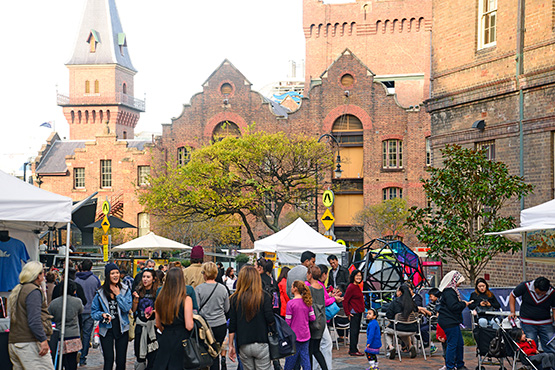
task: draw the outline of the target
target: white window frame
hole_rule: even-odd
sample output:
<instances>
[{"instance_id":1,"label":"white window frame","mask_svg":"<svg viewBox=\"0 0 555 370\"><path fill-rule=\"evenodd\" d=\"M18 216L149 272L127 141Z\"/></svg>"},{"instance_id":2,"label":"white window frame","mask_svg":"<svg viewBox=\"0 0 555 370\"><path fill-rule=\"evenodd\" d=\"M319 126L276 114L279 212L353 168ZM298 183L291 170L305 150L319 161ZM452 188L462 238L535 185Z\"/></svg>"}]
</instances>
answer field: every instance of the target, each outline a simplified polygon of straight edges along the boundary
<instances>
[{"instance_id":1,"label":"white window frame","mask_svg":"<svg viewBox=\"0 0 555 370\"><path fill-rule=\"evenodd\" d=\"M141 186L146 186L150 185L149 181L148 180L148 176L150 176L150 166L138 166L137 172L138 174L138 185Z\"/></svg>"},{"instance_id":2,"label":"white window frame","mask_svg":"<svg viewBox=\"0 0 555 370\"><path fill-rule=\"evenodd\" d=\"M498 0L479 0L479 4L478 13L479 16L478 21L479 26L478 29L479 49L481 49L495 46L497 38L497 27L498 21L497 16L498 4ZM491 21L492 17L495 22L495 26L492 28L490 26L490 30L493 29L495 34L493 40L486 42L485 36L486 28L486 22L487 20Z\"/></svg>"},{"instance_id":3,"label":"white window frame","mask_svg":"<svg viewBox=\"0 0 555 370\"><path fill-rule=\"evenodd\" d=\"M426 166L428 166L428 167L432 165L432 154L431 143L431 139L430 137L426 137L425 140L425 146L426 162Z\"/></svg>"},{"instance_id":4,"label":"white window frame","mask_svg":"<svg viewBox=\"0 0 555 370\"><path fill-rule=\"evenodd\" d=\"M399 139L390 139L382 141L382 168L387 169L403 169L403 141ZM395 143L395 147L393 152L391 148L393 143ZM395 164L391 163L395 162Z\"/></svg>"},{"instance_id":5,"label":"white window frame","mask_svg":"<svg viewBox=\"0 0 555 370\"><path fill-rule=\"evenodd\" d=\"M112 186L112 161L110 160L102 160L100 161L101 173L101 188L111 188Z\"/></svg>"},{"instance_id":6,"label":"white window frame","mask_svg":"<svg viewBox=\"0 0 555 370\"><path fill-rule=\"evenodd\" d=\"M397 187L388 187L382 189L382 198L384 201L386 200L397 199L395 198L403 199L403 188Z\"/></svg>"},{"instance_id":7,"label":"white window frame","mask_svg":"<svg viewBox=\"0 0 555 370\"><path fill-rule=\"evenodd\" d=\"M84 189L85 187L85 168L81 167L77 167L75 168L74 169L74 189ZM80 174L77 173L80 172Z\"/></svg>"}]
</instances>

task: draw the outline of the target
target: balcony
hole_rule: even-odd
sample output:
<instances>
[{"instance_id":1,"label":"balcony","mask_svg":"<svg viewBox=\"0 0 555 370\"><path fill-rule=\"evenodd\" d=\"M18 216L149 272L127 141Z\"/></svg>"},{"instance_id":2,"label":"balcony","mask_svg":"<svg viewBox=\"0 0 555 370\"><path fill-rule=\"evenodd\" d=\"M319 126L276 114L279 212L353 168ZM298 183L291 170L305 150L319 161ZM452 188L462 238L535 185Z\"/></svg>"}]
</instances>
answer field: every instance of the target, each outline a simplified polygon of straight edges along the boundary
<instances>
[{"instance_id":1,"label":"balcony","mask_svg":"<svg viewBox=\"0 0 555 370\"><path fill-rule=\"evenodd\" d=\"M122 105L141 112L145 112L145 101L133 97L120 92L113 94L86 94L79 96L68 97L68 96L58 93L57 96L57 105L64 107L67 106L72 106L95 105L99 106L112 105Z\"/></svg>"}]
</instances>

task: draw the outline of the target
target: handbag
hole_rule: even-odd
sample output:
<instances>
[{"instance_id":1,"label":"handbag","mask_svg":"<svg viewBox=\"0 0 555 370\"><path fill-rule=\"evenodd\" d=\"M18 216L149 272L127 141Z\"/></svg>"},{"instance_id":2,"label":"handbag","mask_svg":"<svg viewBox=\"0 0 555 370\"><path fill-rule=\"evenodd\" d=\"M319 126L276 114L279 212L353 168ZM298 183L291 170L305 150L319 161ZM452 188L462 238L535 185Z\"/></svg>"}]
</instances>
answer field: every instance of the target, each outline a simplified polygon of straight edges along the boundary
<instances>
[{"instance_id":1,"label":"handbag","mask_svg":"<svg viewBox=\"0 0 555 370\"><path fill-rule=\"evenodd\" d=\"M333 302L333 303L325 307L326 318L328 321L332 319L340 310L340 309L336 302Z\"/></svg>"},{"instance_id":2,"label":"handbag","mask_svg":"<svg viewBox=\"0 0 555 370\"><path fill-rule=\"evenodd\" d=\"M213 359L208 352L208 350L204 344L199 340L198 329L199 331L198 325L195 321L194 327L189 338L182 341L183 351L183 369L198 369L208 367L212 365Z\"/></svg>"},{"instance_id":3,"label":"handbag","mask_svg":"<svg viewBox=\"0 0 555 370\"><path fill-rule=\"evenodd\" d=\"M268 340L270 356L271 360L283 358L290 356L296 353L296 335L287 323L281 316L274 314L275 320L275 331L270 331L268 334Z\"/></svg>"}]
</instances>

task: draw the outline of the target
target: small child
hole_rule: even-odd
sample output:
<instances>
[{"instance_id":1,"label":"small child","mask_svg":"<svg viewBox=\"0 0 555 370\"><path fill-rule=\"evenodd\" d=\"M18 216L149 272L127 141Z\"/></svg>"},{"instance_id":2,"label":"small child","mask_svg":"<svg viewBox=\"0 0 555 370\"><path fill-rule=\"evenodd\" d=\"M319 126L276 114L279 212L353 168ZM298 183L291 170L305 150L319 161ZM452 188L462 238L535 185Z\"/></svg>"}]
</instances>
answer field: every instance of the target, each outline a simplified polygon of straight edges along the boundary
<instances>
[{"instance_id":1,"label":"small child","mask_svg":"<svg viewBox=\"0 0 555 370\"><path fill-rule=\"evenodd\" d=\"M365 351L366 356L369 362L370 366L368 370L379 370L378 363L377 354L379 354L380 349L382 345L381 338L381 334L379 325L377 321L378 314L376 310L371 307L368 312L366 317L369 321L366 332L367 336L367 345Z\"/></svg>"},{"instance_id":2,"label":"small child","mask_svg":"<svg viewBox=\"0 0 555 370\"><path fill-rule=\"evenodd\" d=\"M510 333L511 337L529 358L536 364L541 364L541 368L545 370L555 368L555 354L551 353L541 353L537 350L537 346L534 340L527 338L525 334L521 328L513 328Z\"/></svg>"},{"instance_id":3,"label":"small child","mask_svg":"<svg viewBox=\"0 0 555 370\"><path fill-rule=\"evenodd\" d=\"M427 330L434 330L437 323L437 317L438 313L437 310L437 306L440 294L440 290L436 288L432 288L428 293L429 301L426 307L426 314L429 316L428 321L425 325L427 326ZM430 353L433 354L437 352L437 348L432 341L430 344Z\"/></svg>"},{"instance_id":4,"label":"small child","mask_svg":"<svg viewBox=\"0 0 555 370\"><path fill-rule=\"evenodd\" d=\"M315 314L312 305L312 298L309 288L303 282L296 280L291 287L291 292L294 298L287 302L285 319L287 323L296 334L296 353L286 358L284 370L293 370L297 361L297 358L300 357L300 364L304 370L311 370L311 360L309 350L309 343L311 338L309 324L310 321L315 321Z\"/></svg>"}]
</instances>

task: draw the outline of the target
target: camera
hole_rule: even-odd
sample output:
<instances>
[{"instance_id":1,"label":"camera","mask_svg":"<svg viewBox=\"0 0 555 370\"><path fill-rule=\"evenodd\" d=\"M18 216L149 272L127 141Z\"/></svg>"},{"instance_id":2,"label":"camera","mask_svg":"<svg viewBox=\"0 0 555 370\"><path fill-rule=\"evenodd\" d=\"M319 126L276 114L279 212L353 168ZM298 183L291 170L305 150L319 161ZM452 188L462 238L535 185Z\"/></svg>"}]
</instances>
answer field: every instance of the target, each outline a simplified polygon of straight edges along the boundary
<instances>
[{"instance_id":1,"label":"camera","mask_svg":"<svg viewBox=\"0 0 555 370\"><path fill-rule=\"evenodd\" d=\"M103 317L102 322L104 324L106 324L110 322L111 316L107 316L109 317Z\"/></svg>"}]
</instances>

